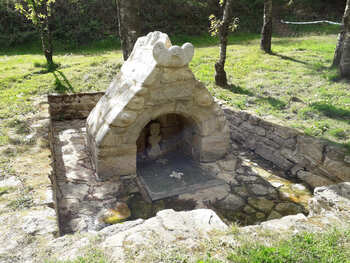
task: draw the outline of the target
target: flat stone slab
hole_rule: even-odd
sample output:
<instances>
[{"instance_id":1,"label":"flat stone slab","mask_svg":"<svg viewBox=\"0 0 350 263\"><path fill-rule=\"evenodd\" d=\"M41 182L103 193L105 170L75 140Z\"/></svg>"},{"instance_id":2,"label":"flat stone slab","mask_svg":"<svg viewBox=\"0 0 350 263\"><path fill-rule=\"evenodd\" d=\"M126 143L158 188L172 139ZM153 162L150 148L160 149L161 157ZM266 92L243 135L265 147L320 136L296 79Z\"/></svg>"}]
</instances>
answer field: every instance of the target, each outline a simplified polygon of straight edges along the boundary
<instances>
[{"instance_id":1,"label":"flat stone slab","mask_svg":"<svg viewBox=\"0 0 350 263\"><path fill-rule=\"evenodd\" d=\"M214 173L203 169L200 167L200 163L196 162L189 157L180 152L175 151L161 157L161 159L144 161L145 162L139 162L138 167L138 176L139 182L146 191L149 198L153 201L187 193L194 193L196 190L203 189L226 184L226 181L216 178Z\"/></svg>"}]
</instances>

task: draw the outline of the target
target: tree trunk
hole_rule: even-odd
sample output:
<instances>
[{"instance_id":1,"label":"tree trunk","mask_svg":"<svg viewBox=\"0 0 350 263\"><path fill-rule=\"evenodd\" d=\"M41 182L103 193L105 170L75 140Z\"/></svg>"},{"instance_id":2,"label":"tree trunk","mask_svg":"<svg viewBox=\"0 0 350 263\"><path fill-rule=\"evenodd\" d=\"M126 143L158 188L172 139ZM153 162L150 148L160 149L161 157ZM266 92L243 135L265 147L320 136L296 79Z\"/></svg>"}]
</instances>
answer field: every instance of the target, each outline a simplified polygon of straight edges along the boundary
<instances>
[{"instance_id":1,"label":"tree trunk","mask_svg":"<svg viewBox=\"0 0 350 263\"><path fill-rule=\"evenodd\" d=\"M41 28L41 37L42 47L45 57L47 61L48 68L51 69L54 64L53 61L53 54L52 37L50 27L48 20L43 23L45 23Z\"/></svg>"},{"instance_id":2,"label":"tree trunk","mask_svg":"<svg viewBox=\"0 0 350 263\"><path fill-rule=\"evenodd\" d=\"M343 77L350 79L350 0L347 0L346 6L343 18L344 30L344 37L342 41L341 48L341 57L339 67L342 78Z\"/></svg>"},{"instance_id":3,"label":"tree trunk","mask_svg":"<svg viewBox=\"0 0 350 263\"><path fill-rule=\"evenodd\" d=\"M228 39L228 35L230 23L232 19L232 14L233 0L225 0L224 3L223 7L224 9L220 27L219 28L219 32L218 32L220 43L220 56L219 60L215 65L215 72L216 70L215 79L216 85L223 87L227 87L227 76L224 68L225 66L226 59L226 55Z\"/></svg>"},{"instance_id":4,"label":"tree trunk","mask_svg":"<svg viewBox=\"0 0 350 263\"><path fill-rule=\"evenodd\" d=\"M333 60L332 67L339 67L342 55L343 48L343 44L345 36L345 32L343 29L341 33L339 33L338 38L337 44Z\"/></svg>"},{"instance_id":5,"label":"tree trunk","mask_svg":"<svg viewBox=\"0 0 350 263\"><path fill-rule=\"evenodd\" d=\"M262 31L261 36L262 34L261 43L261 49L267 53L271 53L271 48L272 28L272 0L264 0L264 19Z\"/></svg>"},{"instance_id":6,"label":"tree trunk","mask_svg":"<svg viewBox=\"0 0 350 263\"><path fill-rule=\"evenodd\" d=\"M121 41L121 45L122 47L124 60L127 60L133 49L135 43L140 34L140 17L139 13L140 7L140 0L116 0L118 11L117 11L119 26L119 34Z\"/></svg>"}]
</instances>

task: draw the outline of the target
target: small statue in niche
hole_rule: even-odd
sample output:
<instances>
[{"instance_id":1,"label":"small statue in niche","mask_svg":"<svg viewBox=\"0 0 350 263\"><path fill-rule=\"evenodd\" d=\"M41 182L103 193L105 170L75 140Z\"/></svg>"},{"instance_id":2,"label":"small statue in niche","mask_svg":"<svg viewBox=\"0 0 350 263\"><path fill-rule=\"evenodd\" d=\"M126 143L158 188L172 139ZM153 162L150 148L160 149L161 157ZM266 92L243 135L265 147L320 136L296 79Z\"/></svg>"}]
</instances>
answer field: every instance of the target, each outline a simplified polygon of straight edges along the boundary
<instances>
[{"instance_id":1,"label":"small statue in niche","mask_svg":"<svg viewBox=\"0 0 350 263\"><path fill-rule=\"evenodd\" d=\"M161 155L161 151L160 146L159 144L161 139L160 130L160 124L158 123L152 123L150 126L150 135L148 138L148 142L150 145L150 146L147 152L150 159L155 159Z\"/></svg>"}]
</instances>

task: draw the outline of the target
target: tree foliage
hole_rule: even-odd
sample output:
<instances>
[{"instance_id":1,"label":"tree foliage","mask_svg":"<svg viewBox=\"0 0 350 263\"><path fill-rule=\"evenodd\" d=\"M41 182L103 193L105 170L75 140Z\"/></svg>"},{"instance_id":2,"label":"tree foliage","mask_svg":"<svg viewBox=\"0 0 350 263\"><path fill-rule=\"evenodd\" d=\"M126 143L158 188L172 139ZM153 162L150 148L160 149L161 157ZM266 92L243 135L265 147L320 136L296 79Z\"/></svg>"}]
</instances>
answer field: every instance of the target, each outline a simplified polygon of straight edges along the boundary
<instances>
[{"instance_id":1,"label":"tree foliage","mask_svg":"<svg viewBox=\"0 0 350 263\"><path fill-rule=\"evenodd\" d=\"M46 58L48 67L50 68L54 65L52 57L53 55L53 51L51 31L50 19L52 15L53 7L55 0L23 0L15 3L15 8L31 22L40 33L41 37L42 47L44 54Z\"/></svg>"}]
</instances>

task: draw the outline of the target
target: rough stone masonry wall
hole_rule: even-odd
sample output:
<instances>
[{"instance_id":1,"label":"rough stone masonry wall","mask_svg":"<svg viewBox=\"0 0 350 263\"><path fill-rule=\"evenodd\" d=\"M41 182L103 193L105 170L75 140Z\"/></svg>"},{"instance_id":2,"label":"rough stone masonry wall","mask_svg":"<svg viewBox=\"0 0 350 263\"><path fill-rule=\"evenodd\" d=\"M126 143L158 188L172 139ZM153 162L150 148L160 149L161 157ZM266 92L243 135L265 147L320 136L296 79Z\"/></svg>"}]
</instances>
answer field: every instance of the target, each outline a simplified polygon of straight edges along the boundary
<instances>
[{"instance_id":1,"label":"rough stone masonry wall","mask_svg":"<svg viewBox=\"0 0 350 263\"><path fill-rule=\"evenodd\" d=\"M50 106L49 110L51 119L56 120L86 119L87 118L92 109L93 109L99 100L104 94L104 92L96 92L94 93L87 93L67 94L61 95L63 94L52 94L48 95L48 102Z\"/></svg>"},{"instance_id":2,"label":"rough stone masonry wall","mask_svg":"<svg viewBox=\"0 0 350 263\"><path fill-rule=\"evenodd\" d=\"M341 181L350 181L350 155L346 154L346 150L330 144L329 142L324 141L305 135L297 130L285 127L262 119L249 113L241 111L237 111L227 106L223 106L226 117L230 124L231 137L235 141L288 172L289 176L306 182L313 187L329 184ZM104 93L83 93L85 94L61 95L49 95L48 99L50 106L50 110L51 118L55 120L65 119L86 118L97 102Z\"/></svg>"},{"instance_id":3,"label":"rough stone masonry wall","mask_svg":"<svg viewBox=\"0 0 350 263\"><path fill-rule=\"evenodd\" d=\"M224 110L226 117L230 123L231 138L270 162L286 171L290 177L297 178L307 183L313 187L332 184L337 182L350 181L350 156L346 150L322 140L308 136L296 130L278 125L267 121L243 111L236 111L226 106Z\"/></svg>"}]
</instances>

